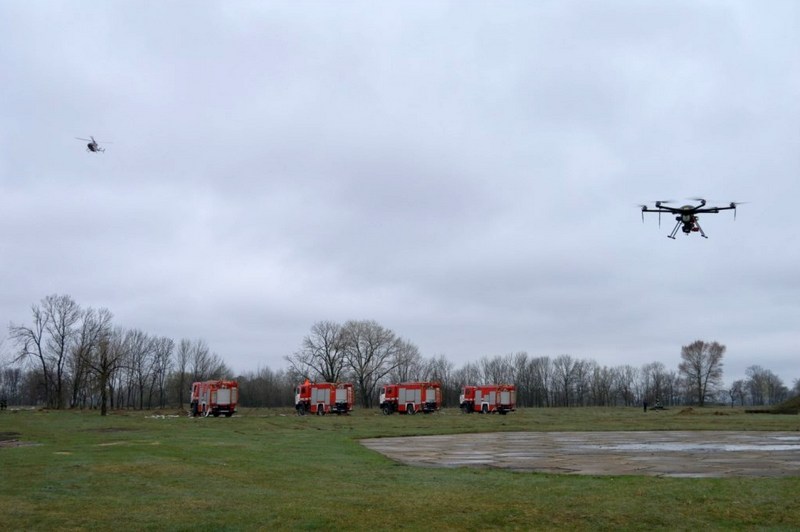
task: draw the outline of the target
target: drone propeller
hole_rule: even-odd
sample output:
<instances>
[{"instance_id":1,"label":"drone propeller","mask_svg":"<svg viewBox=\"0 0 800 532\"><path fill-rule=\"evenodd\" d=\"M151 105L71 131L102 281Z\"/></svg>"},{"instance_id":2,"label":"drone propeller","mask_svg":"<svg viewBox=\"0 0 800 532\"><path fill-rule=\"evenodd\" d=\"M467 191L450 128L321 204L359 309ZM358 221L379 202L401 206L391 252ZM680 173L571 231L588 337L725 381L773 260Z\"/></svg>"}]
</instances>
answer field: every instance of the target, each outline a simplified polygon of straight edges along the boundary
<instances>
[{"instance_id":1,"label":"drone propeller","mask_svg":"<svg viewBox=\"0 0 800 532\"><path fill-rule=\"evenodd\" d=\"M730 202L730 207L732 208L734 216L734 221L736 220L737 208L738 205L745 204L749 202Z\"/></svg>"},{"instance_id":2,"label":"drone propeller","mask_svg":"<svg viewBox=\"0 0 800 532\"><path fill-rule=\"evenodd\" d=\"M660 200L655 202L656 206L660 208L662 204L670 203L674 203L675 200ZM661 225L661 211L659 211L658 216L658 222L659 228Z\"/></svg>"}]
</instances>

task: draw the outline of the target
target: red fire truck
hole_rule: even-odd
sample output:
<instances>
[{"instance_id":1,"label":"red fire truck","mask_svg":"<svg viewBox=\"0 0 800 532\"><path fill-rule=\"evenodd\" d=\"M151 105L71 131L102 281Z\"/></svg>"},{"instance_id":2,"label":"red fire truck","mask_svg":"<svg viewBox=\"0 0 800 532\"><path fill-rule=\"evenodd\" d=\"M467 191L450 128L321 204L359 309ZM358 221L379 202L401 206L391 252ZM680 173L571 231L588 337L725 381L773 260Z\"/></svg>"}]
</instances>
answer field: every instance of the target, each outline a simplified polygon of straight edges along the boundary
<instances>
[{"instance_id":1,"label":"red fire truck","mask_svg":"<svg viewBox=\"0 0 800 532\"><path fill-rule=\"evenodd\" d=\"M307 380L302 384L298 385L295 390L295 405L297 413L302 416L308 413L323 415L327 413L347 414L353 409L353 385L349 383L318 383Z\"/></svg>"},{"instance_id":2,"label":"red fire truck","mask_svg":"<svg viewBox=\"0 0 800 532\"><path fill-rule=\"evenodd\" d=\"M396 412L404 413L413 415L418 412L429 413L437 411L441 406L441 393L440 384L435 382L408 382L410 383L391 384L383 386L380 391L380 407L385 416Z\"/></svg>"},{"instance_id":3,"label":"red fire truck","mask_svg":"<svg viewBox=\"0 0 800 532\"><path fill-rule=\"evenodd\" d=\"M194 382L191 389L190 404L192 416L202 416L206 417L210 414L217 418L221 413L228 417L232 416L235 411L238 400L238 382L229 380L213 380L209 381Z\"/></svg>"},{"instance_id":4,"label":"red fire truck","mask_svg":"<svg viewBox=\"0 0 800 532\"><path fill-rule=\"evenodd\" d=\"M515 411L516 389L514 385L498 385L469 386L464 386L460 398L460 407L464 413L480 412L483 413L498 413L505 415L508 411Z\"/></svg>"}]
</instances>

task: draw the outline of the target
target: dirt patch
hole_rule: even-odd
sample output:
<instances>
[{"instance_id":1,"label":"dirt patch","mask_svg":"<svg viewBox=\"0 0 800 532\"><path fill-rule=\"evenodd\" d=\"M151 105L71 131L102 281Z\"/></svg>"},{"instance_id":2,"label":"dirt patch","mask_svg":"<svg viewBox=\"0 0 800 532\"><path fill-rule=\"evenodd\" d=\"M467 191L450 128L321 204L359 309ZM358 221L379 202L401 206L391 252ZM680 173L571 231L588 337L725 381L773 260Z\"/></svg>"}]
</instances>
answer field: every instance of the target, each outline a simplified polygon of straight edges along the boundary
<instances>
[{"instance_id":1,"label":"dirt patch","mask_svg":"<svg viewBox=\"0 0 800 532\"><path fill-rule=\"evenodd\" d=\"M151 412L151 415L145 417L170 417L168 418L177 417L186 417L191 413L187 410L180 409L178 410L173 410L169 411L163 410L156 410Z\"/></svg>"},{"instance_id":2,"label":"dirt patch","mask_svg":"<svg viewBox=\"0 0 800 532\"><path fill-rule=\"evenodd\" d=\"M21 434L17 432L0 432L0 442L5 441L14 440L18 439L18 438Z\"/></svg>"},{"instance_id":3,"label":"dirt patch","mask_svg":"<svg viewBox=\"0 0 800 532\"><path fill-rule=\"evenodd\" d=\"M0 432L0 448L7 448L40 445L34 442L20 441L19 439L20 433L16 432Z\"/></svg>"}]
</instances>

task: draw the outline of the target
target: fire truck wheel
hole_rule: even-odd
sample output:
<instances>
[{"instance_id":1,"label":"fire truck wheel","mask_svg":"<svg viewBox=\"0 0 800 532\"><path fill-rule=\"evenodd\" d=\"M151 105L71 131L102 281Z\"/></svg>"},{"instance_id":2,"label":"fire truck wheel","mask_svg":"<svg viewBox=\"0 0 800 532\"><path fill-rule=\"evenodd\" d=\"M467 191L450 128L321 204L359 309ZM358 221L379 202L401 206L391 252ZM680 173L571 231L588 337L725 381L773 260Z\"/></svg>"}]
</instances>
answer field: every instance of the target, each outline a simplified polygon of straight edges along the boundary
<instances>
[{"instance_id":1,"label":"fire truck wheel","mask_svg":"<svg viewBox=\"0 0 800 532\"><path fill-rule=\"evenodd\" d=\"M416 413L414 405L409 405L406 411L408 415L413 415Z\"/></svg>"},{"instance_id":2,"label":"fire truck wheel","mask_svg":"<svg viewBox=\"0 0 800 532\"><path fill-rule=\"evenodd\" d=\"M392 412L391 407L388 405L384 405L382 409L383 414L386 415L390 415Z\"/></svg>"},{"instance_id":3,"label":"fire truck wheel","mask_svg":"<svg viewBox=\"0 0 800 532\"><path fill-rule=\"evenodd\" d=\"M301 406L298 406L297 409L297 414L300 416L304 416L306 412L305 413L305 409Z\"/></svg>"},{"instance_id":4,"label":"fire truck wheel","mask_svg":"<svg viewBox=\"0 0 800 532\"><path fill-rule=\"evenodd\" d=\"M231 417L233 413L231 412L226 412L225 415L225 417Z\"/></svg>"},{"instance_id":5,"label":"fire truck wheel","mask_svg":"<svg viewBox=\"0 0 800 532\"><path fill-rule=\"evenodd\" d=\"M213 417L219 417L219 412L215 411L213 412L212 413Z\"/></svg>"}]
</instances>

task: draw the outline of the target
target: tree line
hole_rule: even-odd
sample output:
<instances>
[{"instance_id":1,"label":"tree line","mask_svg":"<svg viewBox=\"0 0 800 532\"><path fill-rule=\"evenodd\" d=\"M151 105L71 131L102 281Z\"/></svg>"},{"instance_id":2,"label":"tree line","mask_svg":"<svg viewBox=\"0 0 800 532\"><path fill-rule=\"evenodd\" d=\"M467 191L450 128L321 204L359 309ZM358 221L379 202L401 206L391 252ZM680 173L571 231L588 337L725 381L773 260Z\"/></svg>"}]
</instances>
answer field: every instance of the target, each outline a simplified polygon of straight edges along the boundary
<instances>
[{"instance_id":1,"label":"tree line","mask_svg":"<svg viewBox=\"0 0 800 532\"><path fill-rule=\"evenodd\" d=\"M487 356L457 368L446 356L423 357L416 345L372 320L351 320L341 324L326 320L314 323L297 351L284 357L288 367L277 370L262 368L236 375L203 339L171 339L113 325L113 314L107 309L83 308L67 295L52 295L31 306L30 323L8 325L11 358L0 367L0 396L11 405L40 405L52 408L98 408L104 415L108 409L185 408L191 381L234 378L240 382L240 406L263 407L293 407L295 385L305 379L333 382L354 382L359 405L367 409L376 405L380 386L389 382L434 381L441 383L444 406L458 406L461 387L466 384L508 383L517 385L517 405L523 407L583 406L635 406L646 400L668 406L727 402L732 405L773 405L800 393L800 379L791 391L775 373L756 365L747 368L747 378L735 381L728 389L722 385L725 345L698 340L681 348L681 364L673 371L660 362L610 367L566 354L555 356L532 356L523 351L505 355Z\"/></svg>"}]
</instances>

